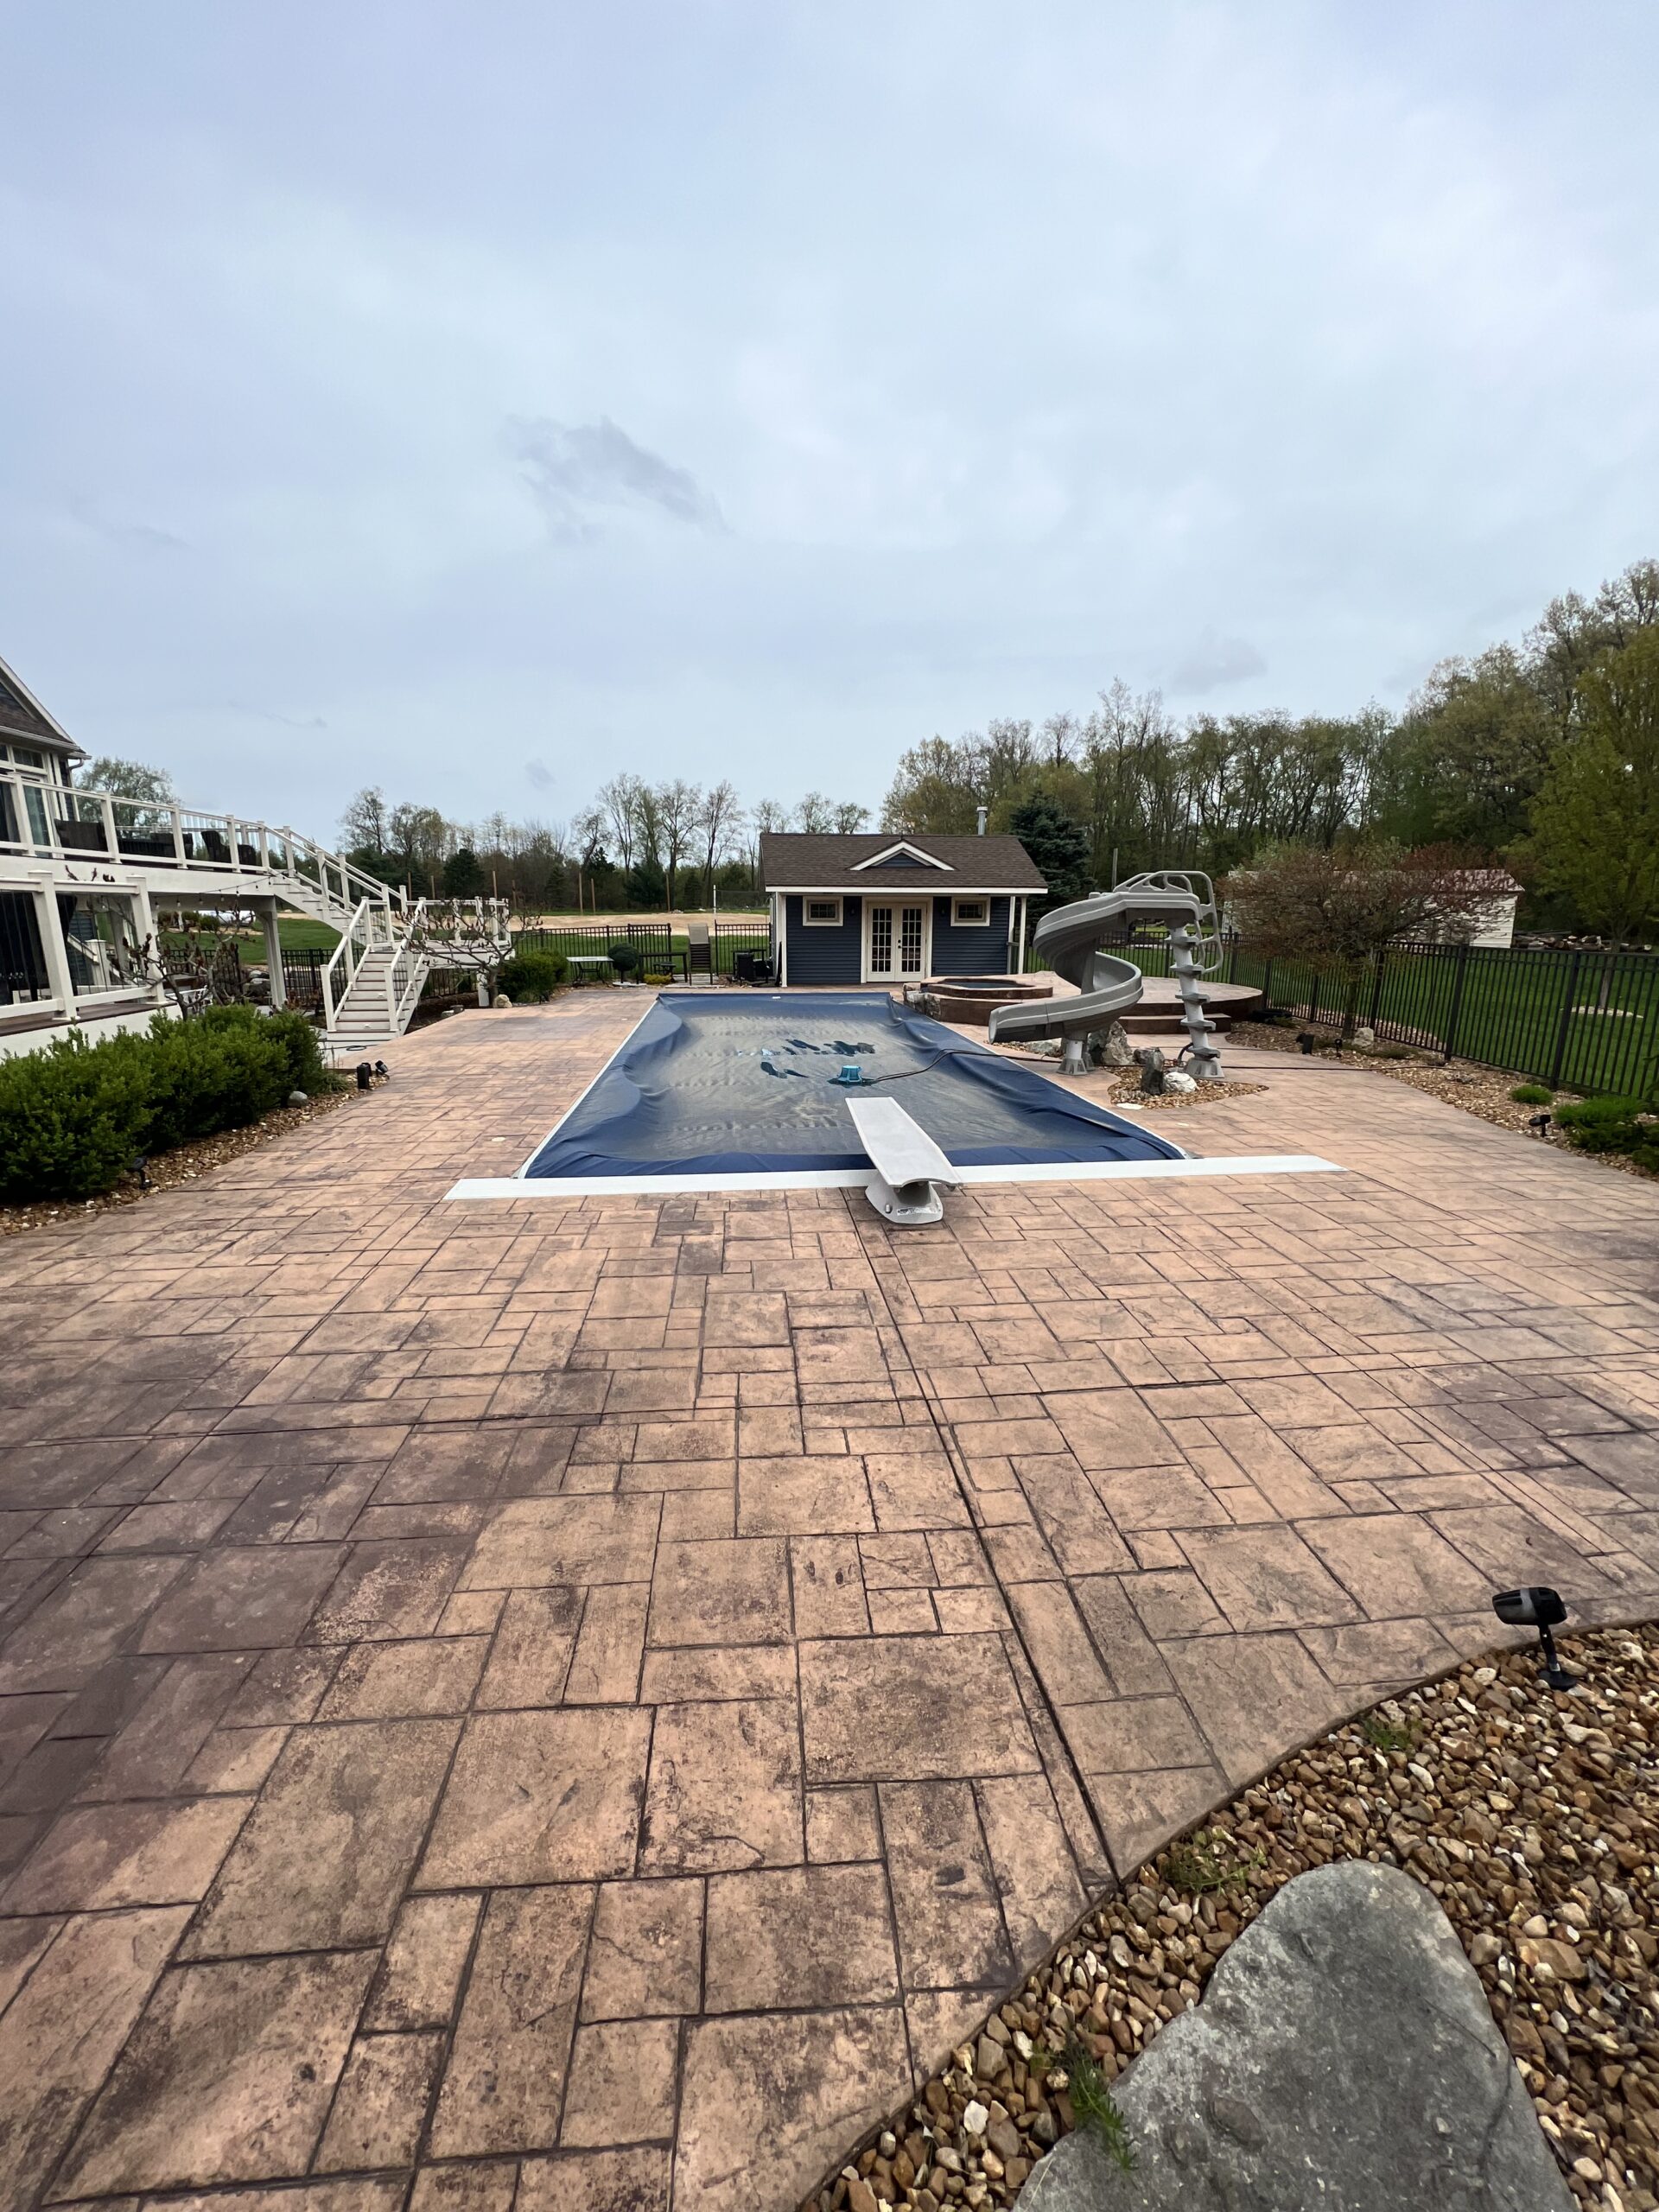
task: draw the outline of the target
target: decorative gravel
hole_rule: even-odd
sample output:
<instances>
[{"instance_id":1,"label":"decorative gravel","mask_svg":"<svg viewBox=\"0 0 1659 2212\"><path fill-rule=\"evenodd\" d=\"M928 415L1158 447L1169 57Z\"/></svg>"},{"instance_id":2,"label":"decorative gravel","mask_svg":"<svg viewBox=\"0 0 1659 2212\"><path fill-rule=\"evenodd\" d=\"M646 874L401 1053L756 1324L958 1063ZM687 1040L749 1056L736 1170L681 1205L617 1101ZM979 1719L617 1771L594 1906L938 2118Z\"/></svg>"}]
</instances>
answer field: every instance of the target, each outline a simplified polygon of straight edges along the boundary
<instances>
[{"instance_id":1,"label":"decorative gravel","mask_svg":"<svg viewBox=\"0 0 1659 2212\"><path fill-rule=\"evenodd\" d=\"M1604 2212L1652 2212L1659 2199L1659 2020L1654 1968L1659 1952L1659 1628L1586 1634L1561 1646L1580 1688L1560 1696L1543 1689L1530 1648L1463 1667L1438 1684L1395 1698L1290 1758L1136 1873L985 2024L903 2115L803 2206L803 2212L1011 2204L1043 2152L1075 2124L1065 2052L1088 2054L1096 2092L1199 1995L1216 1960L1286 1880L1313 1866L1356 1857L1405 1867L1440 1899L1479 1975L1568 2184L1580 2205Z\"/></svg>"},{"instance_id":2,"label":"decorative gravel","mask_svg":"<svg viewBox=\"0 0 1659 2212\"><path fill-rule=\"evenodd\" d=\"M120 1210L142 1201L154 1192L175 1187L277 1139L361 1096L353 1090L317 1096L302 1107L276 1109L255 1124L215 1135L157 1155L147 1163L149 1190L142 1186L136 1174L126 1178L111 1192L85 1202L61 1200L0 1205L0 1236L26 1233L57 1223Z\"/></svg>"},{"instance_id":3,"label":"decorative gravel","mask_svg":"<svg viewBox=\"0 0 1659 2212\"><path fill-rule=\"evenodd\" d=\"M1516 1102L1510 1095L1514 1088L1533 1078L1463 1061L1444 1064L1439 1057L1408 1050L1404 1057L1388 1057L1357 1051L1351 1045L1340 1054L1340 1065L1399 1081L1498 1126L1525 1134L1533 1117L1545 1109ZM1236 1023L1232 1033L1236 1042L1261 1050L1298 1054L1297 1031L1268 1023ZM1631 1173L1644 1173L1622 1155L1577 1154ZM1319 1027L1313 1033L1334 1046L1338 1033ZM1565 1103L1579 1095L1563 1090L1556 1095Z\"/></svg>"}]
</instances>

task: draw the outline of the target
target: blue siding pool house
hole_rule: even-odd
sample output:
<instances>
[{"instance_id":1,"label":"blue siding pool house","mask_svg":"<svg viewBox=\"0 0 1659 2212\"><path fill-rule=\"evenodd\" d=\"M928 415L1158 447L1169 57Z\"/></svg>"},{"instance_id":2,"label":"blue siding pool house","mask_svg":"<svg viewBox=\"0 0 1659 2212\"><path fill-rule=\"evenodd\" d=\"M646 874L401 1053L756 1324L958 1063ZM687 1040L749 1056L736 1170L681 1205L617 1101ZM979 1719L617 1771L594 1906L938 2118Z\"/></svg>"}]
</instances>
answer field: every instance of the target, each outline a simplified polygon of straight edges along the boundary
<instances>
[{"instance_id":1,"label":"blue siding pool house","mask_svg":"<svg viewBox=\"0 0 1659 2212\"><path fill-rule=\"evenodd\" d=\"M760 842L762 879L769 903L773 974L780 986L899 985L932 978L1018 973L1023 963L1029 900L1044 893L1046 885L1020 840L1013 836L822 835L763 833Z\"/></svg>"}]
</instances>

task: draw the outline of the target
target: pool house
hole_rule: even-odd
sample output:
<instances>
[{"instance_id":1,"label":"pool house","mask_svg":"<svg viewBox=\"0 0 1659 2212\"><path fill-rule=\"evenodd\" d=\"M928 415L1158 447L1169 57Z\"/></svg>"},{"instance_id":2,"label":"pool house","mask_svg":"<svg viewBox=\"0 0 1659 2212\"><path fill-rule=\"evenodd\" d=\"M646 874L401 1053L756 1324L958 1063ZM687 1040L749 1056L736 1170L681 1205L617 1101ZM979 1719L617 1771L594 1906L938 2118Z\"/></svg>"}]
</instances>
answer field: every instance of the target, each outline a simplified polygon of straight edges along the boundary
<instances>
[{"instance_id":1,"label":"pool house","mask_svg":"<svg viewBox=\"0 0 1659 2212\"><path fill-rule=\"evenodd\" d=\"M765 833L759 841L762 880L768 900L773 975L781 985L893 985L938 977L1017 974L1023 965L1029 900L1046 893L1046 884L1020 841L1014 836L828 835Z\"/></svg>"}]
</instances>

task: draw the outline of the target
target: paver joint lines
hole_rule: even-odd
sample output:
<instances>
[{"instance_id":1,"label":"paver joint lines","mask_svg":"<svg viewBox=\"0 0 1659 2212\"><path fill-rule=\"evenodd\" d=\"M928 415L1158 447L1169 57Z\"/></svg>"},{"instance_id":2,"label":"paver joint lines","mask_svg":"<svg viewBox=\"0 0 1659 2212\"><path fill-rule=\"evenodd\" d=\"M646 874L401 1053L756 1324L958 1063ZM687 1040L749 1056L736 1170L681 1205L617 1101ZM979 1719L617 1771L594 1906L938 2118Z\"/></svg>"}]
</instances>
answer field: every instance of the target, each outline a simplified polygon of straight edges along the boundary
<instances>
[{"instance_id":1,"label":"paver joint lines","mask_svg":"<svg viewBox=\"0 0 1659 2212\"><path fill-rule=\"evenodd\" d=\"M473 1213L441 1193L508 1139L525 1151L632 1023L636 998L592 993L499 1028L473 1016L405 1042L392 1089L146 1206L0 1246L0 1305L10 1351L0 1407L0 2212L70 2196L302 2183L295 2205L340 2212L321 2177L464 2160L480 2212L517 2191L530 2212L790 2206L1078 1919L1089 1897L1306 1736L1491 1641L1494 1585L1552 1580L1593 1621L1646 1615L1659 1580L1659 1194L1340 1071L1194 1116L1200 1149L1318 1149L1352 1171L1322 1181L976 1188L929 1234L896 1236L842 1192L600 1200ZM349 2212L391 2212L404 2183L354 2180Z\"/></svg>"}]
</instances>

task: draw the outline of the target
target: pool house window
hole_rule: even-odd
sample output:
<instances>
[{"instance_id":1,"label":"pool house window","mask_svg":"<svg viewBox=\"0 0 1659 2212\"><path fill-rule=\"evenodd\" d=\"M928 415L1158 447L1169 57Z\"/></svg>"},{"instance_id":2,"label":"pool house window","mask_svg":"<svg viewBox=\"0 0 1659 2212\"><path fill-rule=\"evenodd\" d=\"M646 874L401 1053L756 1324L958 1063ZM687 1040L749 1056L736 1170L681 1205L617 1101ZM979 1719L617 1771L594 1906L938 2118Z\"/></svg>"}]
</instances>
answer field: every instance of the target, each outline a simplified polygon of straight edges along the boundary
<instances>
[{"instance_id":1,"label":"pool house window","mask_svg":"<svg viewBox=\"0 0 1659 2212\"><path fill-rule=\"evenodd\" d=\"M986 925L989 918L989 902L986 898L955 898L952 901L951 925L956 927L977 927Z\"/></svg>"},{"instance_id":2,"label":"pool house window","mask_svg":"<svg viewBox=\"0 0 1659 2212\"><path fill-rule=\"evenodd\" d=\"M841 897L809 897L804 899L803 918L804 925L810 927L841 927L842 921L842 900Z\"/></svg>"}]
</instances>

